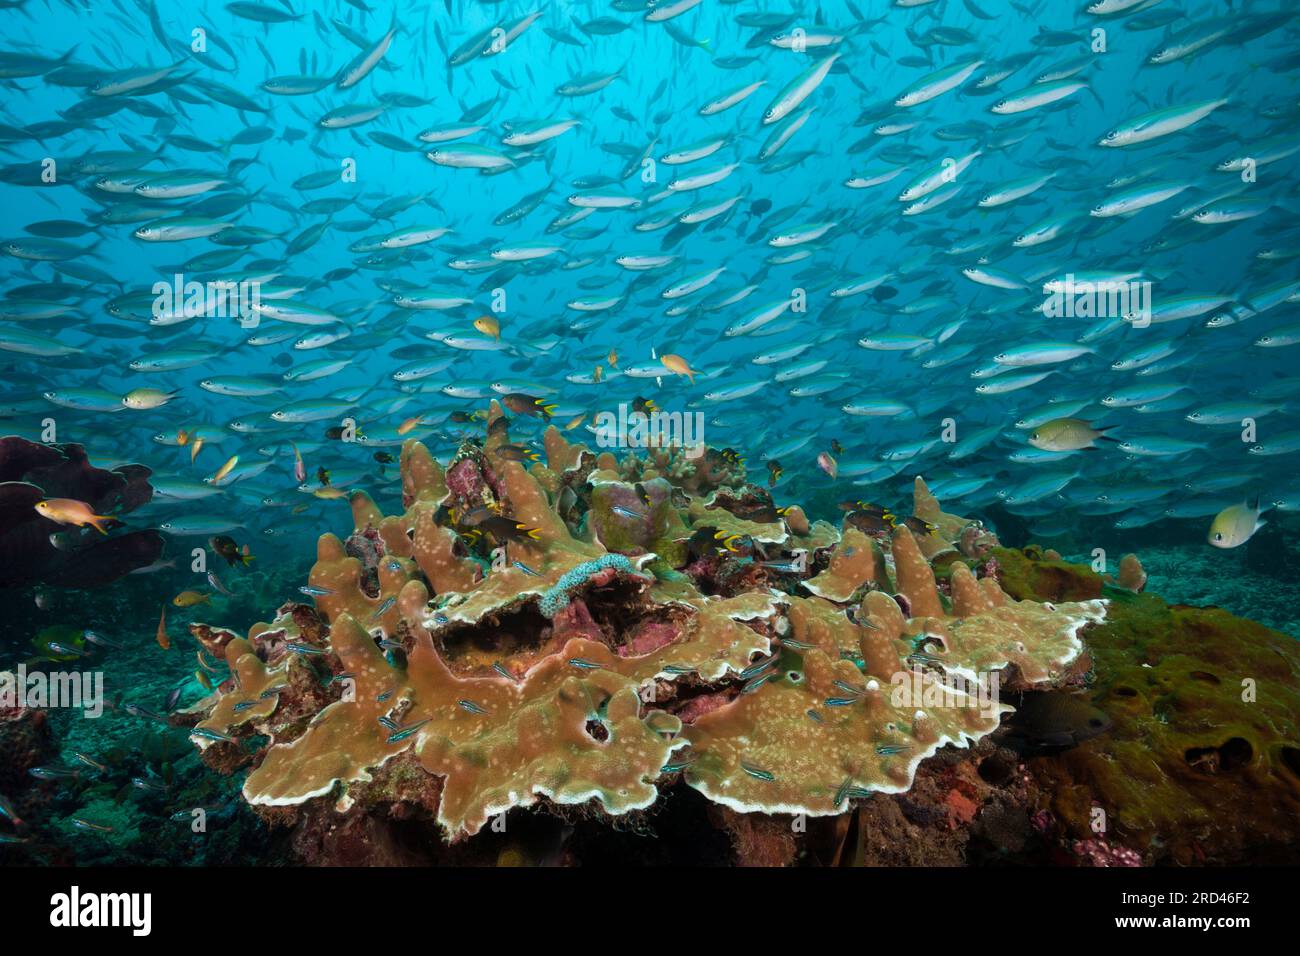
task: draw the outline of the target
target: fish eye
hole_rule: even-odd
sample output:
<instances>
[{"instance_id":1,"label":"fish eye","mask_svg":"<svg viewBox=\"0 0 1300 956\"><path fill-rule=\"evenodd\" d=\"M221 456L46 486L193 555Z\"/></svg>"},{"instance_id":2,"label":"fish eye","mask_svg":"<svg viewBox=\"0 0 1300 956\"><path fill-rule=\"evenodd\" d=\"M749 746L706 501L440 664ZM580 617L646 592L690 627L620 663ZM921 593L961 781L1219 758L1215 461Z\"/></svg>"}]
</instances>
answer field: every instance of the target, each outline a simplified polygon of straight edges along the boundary
<instances>
[{"instance_id":1,"label":"fish eye","mask_svg":"<svg viewBox=\"0 0 1300 956\"><path fill-rule=\"evenodd\" d=\"M1223 537L1221 533L1215 533L1214 537L1216 541L1220 541L1224 538Z\"/></svg>"}]
</instances>

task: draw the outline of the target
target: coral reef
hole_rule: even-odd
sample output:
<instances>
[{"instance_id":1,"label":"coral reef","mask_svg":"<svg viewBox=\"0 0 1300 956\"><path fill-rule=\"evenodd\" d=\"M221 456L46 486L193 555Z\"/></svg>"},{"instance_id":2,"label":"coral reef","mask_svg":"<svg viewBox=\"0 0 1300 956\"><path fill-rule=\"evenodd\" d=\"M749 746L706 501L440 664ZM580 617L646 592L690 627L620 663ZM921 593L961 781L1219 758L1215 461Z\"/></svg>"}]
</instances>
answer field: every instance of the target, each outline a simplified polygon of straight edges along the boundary
<instances>
[{"instance_id":1,"label":"coral reef","mask_svg":"<svg viewBox=\"0 0 1300 956\"><path fill-rule=\"evenodd\" d=\"M500 407L492 404L486 440L468 439L444 469L418 441L407 441L401 456L404 513L385 516L364 492L351 495L354 530L347 540L323 535L308 582L316 607L290 603L243 639L220 627L196 625L193 633L229 665L230 677L210 696L172 719L188 724L206 763L225 771L250 766L242 795L270 820L312 827L322 811L346 820L403 806L400 819L435 819L450 842L474 835L506 811L539 803L628 820L656 803L661 791L686 785L728 813L835 816L875 794L908 792L922 763L947 745L965 748L996 730L1008 708L990 690L1052 686L1067 679L1083 652L1080 631L1105 619L1105 601L1022 602L973 570L997 542L975 522L945 514L918 479L913 519L877 534L810 521L798 507L778 508L766 490L744 483L743 463L730 452L654 449L619 460L569 444L553 427L546 433L547 464L520 461ZM765 825L754 816L738 827L762 844Z\"/></svg>"}]
</instances>

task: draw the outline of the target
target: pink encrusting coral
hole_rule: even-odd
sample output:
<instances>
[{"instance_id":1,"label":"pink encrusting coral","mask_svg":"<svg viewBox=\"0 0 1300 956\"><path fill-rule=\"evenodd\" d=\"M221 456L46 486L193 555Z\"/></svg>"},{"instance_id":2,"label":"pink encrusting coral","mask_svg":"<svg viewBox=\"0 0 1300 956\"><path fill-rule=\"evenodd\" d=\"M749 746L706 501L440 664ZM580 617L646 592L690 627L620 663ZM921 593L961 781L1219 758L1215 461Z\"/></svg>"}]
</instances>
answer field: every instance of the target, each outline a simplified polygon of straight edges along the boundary
<instances>
[{"instance_id":1,"label":"pink encrusting coral","mask_svg":"<svg viewBox=\"0 0 1300 956\"><path fill-rule=\"evenodd\" d=\"M243 639L204 624L194 628L230 664L231 678L190 714L206 761L220 767L252 764L242 792L250 804L271 812L329 798L340 812L364 812L368 801L405 799L405 787L382 785L397 773L427 775L423 796L449 840L474 834L499 813L545 800L619 815L654 805L663 786L680 779L727 808L746 812L836 814L872 791L905 792L922 761L945 745L965 746L994 730L1009 707L978 693L992 671L1024 687L1056 682L1081 653L1080 630L1105 616L1103 600L1052 605L1013 601L990 579L971 573L989 536L974 523L944 513L918 480L919 537L902 524L878 534L808 520L799 508L777 508L766 490L745 482L743 464L731 453L710 451L695 459L661 448L644 457L595 455L550 428L545 435L546 464L520 462L494 402L486 441L467 440L445 471L420 442L407 441L401 459L404 512L385 516L366 494L351 496L355 528L350 540L322 535L310 578L316 605L289 604Z\"/></svg>"}]
</instances>

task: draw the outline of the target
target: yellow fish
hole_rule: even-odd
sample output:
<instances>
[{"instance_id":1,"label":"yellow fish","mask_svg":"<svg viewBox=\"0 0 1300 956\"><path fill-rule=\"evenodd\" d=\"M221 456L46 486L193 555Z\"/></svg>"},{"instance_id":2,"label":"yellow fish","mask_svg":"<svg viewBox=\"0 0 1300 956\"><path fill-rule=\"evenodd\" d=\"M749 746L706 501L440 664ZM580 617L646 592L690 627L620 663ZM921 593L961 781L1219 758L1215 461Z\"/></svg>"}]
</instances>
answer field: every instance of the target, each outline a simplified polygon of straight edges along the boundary
<instances>
[{"instance_id":1,"label":"yellow fish","mask_svg":"<svg viewBox=\"0 0 1300 956\"><path fill-rule=\"evenodd\" d=\"M417 415L402 422L397 429L397 434L404 435L422 424L423 419L423 415Z\"/></svg>"},{"instance_id":2,"label":"yellow fish","mask_svg":"<svg viewBox=\"0 0 1300 956\"><path fill-rule=\"evenodd\" d=\"M660 359L662 364L668 369L676 374L687 376L689 380L693 385L695 371L691 369L688 362L680 356L675 354L664 354Z\"/></svg>"},{"instance_id":3,"label":"yellow fish","mask_svg":"<svg viewBox=\"0 0 1300 956\"><path fill-rule=\"evenodd\" d=\"M204 444L204 441L202 437L197 437L191 444L191 463L193 463Z\"/></svg>"},{"instance_id":4,"label":"yellow fish","mask_svg":"<svg viewBox=\"0 0 1300 956\"><path fill-rule=\"evenodd\" d=\"M617 368L618 364L618 354L615 348L612 347L607 357L607 361L611 368Z\"/></svg>"},{"instance_id":5,"label":"yellow fish","mask_svg":"<svg viewBox=\"0 0 1300 956\"><path fill-rule=\"evenodd\" d=\"M324 486L313 491L314 496L324 500L335 500L349 496L349 491L331 486Z\"/></svg>"},{"instance_id":6,"label":"yellow fish","mask_svg":"<svg viewBox=\"0 0 1300 956\"><path fill-rule=\"evenodd\" d=\"M572 430L578 427L585 421L587 416L585 412L575 417L565 425L565 430Z\"/></svg>"},{"instance_id":7,"label":"yellow fish","mask_svg":"<svg viewBox=\"0 0 1300 956\"><path fill-rule=\"evenodd\" d=\"M1262 512L1257 498L1253 505L1246 502L1226 508L1217 515L1212 523L1207 538L1209 544L1224 549L1234 548L1246 543L1265 522L1259 520Z\"/></svg>"},{"instance_id":8,"label":"yellow fish","mask_svg":"<svg viewBox=\"0 0 1300 956\"><path fill-rule=\"evenodd\" d=\"M218 484L235 468L239 460L239 456L235 455L228 459L224 465L207 481L212 484Z\"/></svg>"},{"instance_id":9,"label":"yellow fish","mask_svg":"<svg viewBox=\"0 0 1300 956\"><path fill-rule=\"evenodd\" d=\"M476 330L499 341L500 339L500 326L498 322L494 317L487 315L483 315L476 319L473 324Z\"/></svg>"},{"instance_id":10,"label":"yellow fish","mask_svg":"<svg viewBox=\"0 0 1300 956\"><path fill-rule=\"evenodd\" d=\"M210 596L208 593L191 590L181 591L172 601L175 606L183 608L192 607L202 603L210 603Z\"/></svg>"},{"instance_id":11,"label":"yellow fish","mask_svg":"<svg viewBox=\"0 0 1300 956\"><path fill-rule=\"evenodd\" d=\"M593 374L593 381L596 383L602 382L604 367L598 364L595 367Z\"/></svg>"},{"instance_id":12,"label":"yellow fish","mask_svg":"<svg viewBox=\"0 0 1300 956\"><path fill-rule=\"evenodd\" d=\"M35 510L43 516L61 525L71 525L79 527L89 526L93 527L102 534L108 535L102 523L113 521L112 517L96 515L88 504L74 499L58 498L48 498L36 503Z\"/></svg>"}]
</instances>

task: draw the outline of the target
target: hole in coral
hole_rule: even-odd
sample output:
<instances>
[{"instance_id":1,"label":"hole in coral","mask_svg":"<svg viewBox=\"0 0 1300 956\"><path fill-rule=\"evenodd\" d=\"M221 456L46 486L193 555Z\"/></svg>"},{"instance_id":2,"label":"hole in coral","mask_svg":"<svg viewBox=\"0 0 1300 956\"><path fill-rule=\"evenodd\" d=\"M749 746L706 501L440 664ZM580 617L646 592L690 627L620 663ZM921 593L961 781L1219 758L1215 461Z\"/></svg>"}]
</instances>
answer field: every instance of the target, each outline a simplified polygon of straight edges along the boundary
<instances>
[{"instance_id":1,"label":"hole in coral","mask_svg":"<svg viewBox=\"0 0 1300 956\"><path fill-rule=\"evenodd\" d=\"M1138 692L1133 688L1125 686L1120 686L1112 689L1112 694L1119 697L1130 698L1138 696Z\"/></svg>"},{"instance_id":2,"label":"hole in coral","mask_svg":"<svg viewBox=\"0 0 1300 956\"><path fill-rule=\"evenodd\" d=\"M979 762L977 770L980 777L991 785L1002 786L1010 782L1014 777L1016 768L1014 759L1000 751Z\"/></svg>"},{"instance_id":3,"label":"hole in coral","mask_svg":"<svg viewBox=\"0 0 1300 956\"><path fill-rule=\"evenodd\" d=\"M1283 763L1290 772L1297 777L1300 777L1300 748L1289 746L1282 746L1280 754Z\"/></svg>"},{"instance_id":4,"label":"hole in coral","mask_svg":"<svg viewBox=\"0 0 1300 956\"><path fill-rule=\"evenodd\" d=\"M1214 674L1204 671L1193 671L1188 674L1190 678L1203 681L1217 685L1222 682Z\"/></svg>"},{"instance_id":5,"label":"hole in coral","mask_svg":"<svg viewBox=\"0 0 1300 956\"><path fill-rule=\"evenodd\" d=\"M434 630L434 639L438 644L440 655L455 672L464 673L489 668L498 661L517 654L526 654L542 648L551 632L552 623L540 613L535 602L531 601L501 615L487 615L474 624L456 623Z\"/></svg>"},{"instance_id":6,"label":"hole in coral","mask_svg":"<svg viewBox=\"0 0 1300 956\"><path fill-rule=\"evenodd\" d=\"M1249 742L1239 737L1233 737L1217 747L1189 748L1184 755L1186 762L1193 768L1209 774L1235 771L1247 765L1253 757L1253 749Z\"/></svg>"},{"instance_id":7,"label":"hole in coral","mask_svg":"<svg viewBox=\"0 0 1300 956\"><path fill-rule=\"evenodd\" d=\"M1239 737L1235 737L1230 739L1219 748L1221 763L1225 771L1233 771L1249 764L1253 756L1253 748L1247 740Z\"/></svg>"},{"instance_id":8,"label":"hole in coral","mask_svg":"<svg viewBox=\"0 0 1300 956\"><path fill-rule=\"evenodd\" d=\"M584 731L594 740L601 743L608 741L610 736L608 729L603 722L595 718L589 718L584 727Z\"/></svg>"},{"instance_id":9,"label":"hole in coral","mask_svg":"<svg viewBox=\"0 0 1300 956\"><path fill-rule=\"evenodd\" d=\"M790 671L787 675L788 679L793 683L798 684L803 680L803 674L797 671Z\"/></svg>"}]
</instances>

